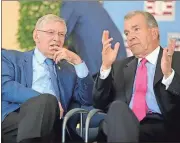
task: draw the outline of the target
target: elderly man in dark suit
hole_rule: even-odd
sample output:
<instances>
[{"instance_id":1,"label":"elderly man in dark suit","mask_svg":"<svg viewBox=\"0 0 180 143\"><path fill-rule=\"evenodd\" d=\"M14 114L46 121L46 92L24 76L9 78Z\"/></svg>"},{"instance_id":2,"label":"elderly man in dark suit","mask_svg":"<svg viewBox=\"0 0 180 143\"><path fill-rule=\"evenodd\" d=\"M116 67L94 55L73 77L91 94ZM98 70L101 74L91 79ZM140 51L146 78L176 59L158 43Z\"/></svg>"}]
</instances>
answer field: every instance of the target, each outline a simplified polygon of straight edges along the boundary
<instances>
[{"instance_id":1,"label":"elderly man in dark suit","mask_svg":"<svg viewBox=\"0 0 180 143\"><path fill-rule=\"evenodd\" d=\"M109 38L109 31L104 31L102 39L103 46L102 57L102 65L94 87L93 96L95 107L108 111L104 121L101 125L102 129L99 133L99 140L104 140L106 136L108 142L167 142L180 141L180 115L179 117L180 109L180 69L179 65L180 57L180 52L174 52L175 45L175 41L171 41L167 48L161 49L159 39L159 30L158 25L154 17L150 13L141 11L129 12L125 17L124 26L124 32L127 37L127 43L132 52L135 56L125 59L121 61L115 62L119 47L119 43L116 43L114 49L111 48L111 44L112 38Z\"/></svg>"}]
</instances>

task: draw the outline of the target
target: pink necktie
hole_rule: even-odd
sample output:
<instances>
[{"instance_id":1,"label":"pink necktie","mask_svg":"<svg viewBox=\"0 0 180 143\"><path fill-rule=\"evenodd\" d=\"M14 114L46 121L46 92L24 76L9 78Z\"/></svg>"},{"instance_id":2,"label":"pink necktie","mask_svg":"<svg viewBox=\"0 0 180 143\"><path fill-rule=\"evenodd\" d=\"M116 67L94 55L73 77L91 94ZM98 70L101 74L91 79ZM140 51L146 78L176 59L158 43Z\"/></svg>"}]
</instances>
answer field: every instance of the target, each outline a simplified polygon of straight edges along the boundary
<instances>
[{"instance_id":1,"label":"pink necktie","mask_svg":"<svg viewBox=\"0 0 180 143\"><path fill-rule=\"evenodd\" d=\"M135 88L133 103L132 109L135 114L140 122L146 115L147 107L146 100L147 84L147 68L145 64L146 64L147 60L145 58L143 59L142 59L140 64L138 68L136 73Z\"/></svg>"}]
</instances>

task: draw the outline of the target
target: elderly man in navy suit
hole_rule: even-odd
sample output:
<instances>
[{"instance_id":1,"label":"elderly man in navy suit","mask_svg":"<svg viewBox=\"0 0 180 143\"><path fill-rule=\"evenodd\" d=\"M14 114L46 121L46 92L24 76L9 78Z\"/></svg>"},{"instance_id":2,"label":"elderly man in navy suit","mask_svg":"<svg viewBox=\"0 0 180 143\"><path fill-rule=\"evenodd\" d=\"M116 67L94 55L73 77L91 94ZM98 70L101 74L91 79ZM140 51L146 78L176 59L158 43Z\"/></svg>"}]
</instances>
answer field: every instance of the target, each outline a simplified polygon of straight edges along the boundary
<instances>
[{"instance_id":1,"label":"elderly man in navy suit","mask_svg":"<svg viewBox=\"0 0 180 143\"><path fill-rule=\"evenodd\" d=\"M102 50L102 45L101 41L103 30L109 30L111 35L111 38L112 36L114 40L112 43L113 47L116 42L120 42L121 43L121 47L118 54L117 59L118 60L123 57L126 57L126 51L124 46L124 42L120 32L100 2L96 1L76 1L76 2L64 0L62 4L61 10L60 13L62 18L64 18L67 24L67 38L69 38L71 34L72 36L72 48L86 63L90 71L91 76L92 75L96 75L102 63L102 58L101 54Z\"/></svg>"},{"instance_id":2,"label":"elderly man in navy suit","mask_svg":"<svg viewBox=\"0 0 180 143\"><path fill-rule=\"evenodd\" d=\"M76 54L63 47L65 37L67 29L64 20L58 16L50 14L41 17L37 22L33 34L33 38L36 44L36 46L34 50L26 52L11 51L3 50L2 53L2 121L2 129L4 141L9 143L14 142L28 143L33 142L43 143L60 140L61 134L61 127L63 115L67 112L67 109L71 100L78 102L83 105L92 105L92 90L93 82L86 65L84 61ZM59 67L58 63L63 60L67 61L61 63Z\"/></svg>"}]
</instances>

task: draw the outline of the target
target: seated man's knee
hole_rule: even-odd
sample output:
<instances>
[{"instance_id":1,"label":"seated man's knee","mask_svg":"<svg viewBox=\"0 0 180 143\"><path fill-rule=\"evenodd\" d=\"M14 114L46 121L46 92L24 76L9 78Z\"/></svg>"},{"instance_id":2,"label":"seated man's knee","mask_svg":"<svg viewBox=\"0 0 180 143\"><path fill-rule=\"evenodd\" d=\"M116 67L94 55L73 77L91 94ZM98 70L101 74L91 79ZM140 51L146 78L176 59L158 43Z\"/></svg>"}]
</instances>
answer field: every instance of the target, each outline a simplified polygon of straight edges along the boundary
<instances>
[{"instance_id":1,"label":"seated man's knee","mask_svg":"<svg viewBox=\"0 0 180 143\"><path fill-rule=\"evenodd\" d=\"M38 101L39 99L41 103L52 104L56 105L57 104L58 104L57 98L54 96L50 94L41 94L40 96L39 94L39 98Z\"/></svg>"},{"instance_id":2,"label":"seated man's knee","mask_svg":"<svg viewBox=\"0 0 180 143\"><path fill-rule=\"evenodd\" d=\"M118 100L117 100L113 102L112 102L110 106L110 109L114 110L114 109L118 110L116 109L122 110L120 109L128 108L128 105L122 101Z\"/></svg>"}]
</instances>

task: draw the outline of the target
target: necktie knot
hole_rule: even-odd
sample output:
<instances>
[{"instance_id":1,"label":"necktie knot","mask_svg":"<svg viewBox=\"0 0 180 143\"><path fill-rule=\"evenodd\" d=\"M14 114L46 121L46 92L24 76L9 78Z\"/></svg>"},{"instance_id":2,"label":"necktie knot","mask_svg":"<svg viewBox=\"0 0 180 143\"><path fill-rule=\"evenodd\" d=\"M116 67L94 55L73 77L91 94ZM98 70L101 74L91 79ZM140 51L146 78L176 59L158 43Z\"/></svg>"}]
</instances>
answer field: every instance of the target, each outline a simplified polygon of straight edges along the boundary
<instances>
[{"instance_id":1,"label":"necktie knot","mask_svg":"<svg viewBox=\"0 0 180 143\"><path fill-rule=\"evenodd\" d=\"M144 65L147 63L147 59L144 58L141 60L141 64Z\"/></svg>"},{"instance_id":2,"label":"necktie knot","mask_svg":"<svg viewBox=\"0 0 180 143\"><path fill-rule=\"evenodd\" d=\"M45 61L46 64L49 65L54 65L54 63L52 59L48 59L48 57Z\"/></svg>"}]
</instances>

